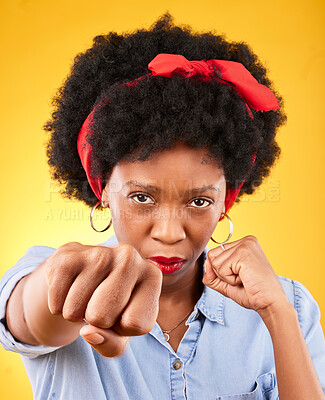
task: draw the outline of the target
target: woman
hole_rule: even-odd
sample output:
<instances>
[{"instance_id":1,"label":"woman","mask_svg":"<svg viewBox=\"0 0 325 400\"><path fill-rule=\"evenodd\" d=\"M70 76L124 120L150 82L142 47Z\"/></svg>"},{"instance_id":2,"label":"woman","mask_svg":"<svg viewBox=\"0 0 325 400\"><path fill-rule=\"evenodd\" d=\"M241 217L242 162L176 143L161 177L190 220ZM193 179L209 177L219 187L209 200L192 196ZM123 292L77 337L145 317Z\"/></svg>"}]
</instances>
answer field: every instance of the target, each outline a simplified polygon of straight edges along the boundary
<instances>
[{"instance_id":1,"label":"woman","mask_svg":"<svg viewBox=\"0 0 325 400\"><path fill-rule=\"evenodd\" d=\"M299 282L276 275L261 248L257 238L251 235L230 243L232 222L227 212L244 193L252 194L269 173L280 153L275 137L276 131L285 121L281 97L272 90L264 68L250 48L244 43L229 43L221 36L194 33L187 27L180 28L171 25L171 17L167 12L147 31L142 30L124 36L113 33L95 38L92 48L77 56L70 74L54 101L56 108L45 128L51 135L47 148L47 154L54 178L65 185L63 195L80 200L91 207L90 224L96 230L92 215L100 208L110 208L111 220L106 229L113 225L116 235L95 247L72 242L55 249L35 245L1 278L1 343L4 348L21 354L36 398L147 399L323 399L325 387L325 346L318 305L306 288ZM229 237L212 251L207 246L218 222L226 216L231 229Z\"/></svg>"}]
</instances>

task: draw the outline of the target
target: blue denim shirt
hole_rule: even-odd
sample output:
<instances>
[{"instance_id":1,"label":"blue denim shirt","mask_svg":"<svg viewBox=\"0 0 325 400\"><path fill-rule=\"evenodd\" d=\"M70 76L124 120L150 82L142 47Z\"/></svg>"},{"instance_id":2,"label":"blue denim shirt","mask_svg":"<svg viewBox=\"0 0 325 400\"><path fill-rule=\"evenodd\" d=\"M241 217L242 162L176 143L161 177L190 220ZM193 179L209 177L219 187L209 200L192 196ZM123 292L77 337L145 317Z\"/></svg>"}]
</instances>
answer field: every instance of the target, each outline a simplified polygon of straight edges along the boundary
<instances>
[{"instance_id":1,"label":"blue denim shirt","mask_svg":"<svg viewBox=\"0 0 325 400\"><path fill-rule=\"evenodd\" d=\"M268 331L257 312L242 307L232 300L205 286L202 294L186 323L189 327L181 341L176 353L165 339L157 322L149 334L131 337L122 355L112 358L104 357L97 352L80 336L71 344L59 347L25 344L15 339L8 330L5 323L5 307L10 294L18 281L25 275L30 273L45 259L56 250L46 246L32 246L16 264L5 273L0 282L0 342L3 348L20 354L31 383L35 400L44 399L141 400L164 399L213 400L253 400L262 399L277 400L278 396L272 341ZM298 312L299 322L318 376L325 393L325 342L320 320L320 311L319 306L305 286L299 282L277 275L291 303ZM114 247L118 244L116 236L111 236L102 246ZM206 247L204 253L206 258L210 248Z\"/></svg>"}]
</instances>

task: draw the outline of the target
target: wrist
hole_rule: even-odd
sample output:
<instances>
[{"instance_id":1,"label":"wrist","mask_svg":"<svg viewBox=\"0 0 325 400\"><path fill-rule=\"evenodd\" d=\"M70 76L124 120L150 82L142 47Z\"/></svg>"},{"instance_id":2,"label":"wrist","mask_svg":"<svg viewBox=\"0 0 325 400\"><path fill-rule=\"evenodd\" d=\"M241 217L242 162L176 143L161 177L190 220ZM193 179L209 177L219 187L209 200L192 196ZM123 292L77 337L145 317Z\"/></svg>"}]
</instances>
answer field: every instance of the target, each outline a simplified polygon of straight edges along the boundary
<instances>
[{"instance_id":1,"label":"wrist","mask_svg":"<svg viewBox=\"0 0 325 400\"><path fill-rule=\"evenodd\" d=\"M287 319L294 318L298 319L298 314L296 310L292 305L287 297L285 299L279 300L268 307L264 309L259 310L258 313L262 319L268 329L271 333L272 328L275 328L278 324L286 321Z\"/></svg>"}]
</instances>

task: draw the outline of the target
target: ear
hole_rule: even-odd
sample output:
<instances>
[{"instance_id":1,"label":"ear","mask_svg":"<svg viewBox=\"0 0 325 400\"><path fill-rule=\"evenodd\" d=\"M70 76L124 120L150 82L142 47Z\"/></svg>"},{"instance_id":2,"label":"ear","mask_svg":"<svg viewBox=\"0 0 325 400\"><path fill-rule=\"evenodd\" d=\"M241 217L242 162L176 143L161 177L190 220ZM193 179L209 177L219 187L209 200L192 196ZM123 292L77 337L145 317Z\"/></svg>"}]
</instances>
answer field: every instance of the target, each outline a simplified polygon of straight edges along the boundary
<instances>
[{"instance_id":1,"label":"ear","mask_svg":"<svg viewBox=\"0 0 325 400\"><path fill-rule=\"evenodd\" d=\"M108 199L108 195L106 187L105 187L102 192L102 205L104 208L108 208L109 206Z\"/></svg>"}]
</instances>

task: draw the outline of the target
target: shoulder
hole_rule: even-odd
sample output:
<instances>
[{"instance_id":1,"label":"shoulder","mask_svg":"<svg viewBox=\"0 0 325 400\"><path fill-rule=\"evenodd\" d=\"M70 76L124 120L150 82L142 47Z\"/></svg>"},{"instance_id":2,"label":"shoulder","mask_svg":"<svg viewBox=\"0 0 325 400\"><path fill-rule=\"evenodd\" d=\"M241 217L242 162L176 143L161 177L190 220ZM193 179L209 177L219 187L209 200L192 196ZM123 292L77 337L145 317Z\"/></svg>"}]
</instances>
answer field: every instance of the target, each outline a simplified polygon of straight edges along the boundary
<instances>
[{"instance_id":1,"label":"shoulder","mask_svg":"<svg viewBox=\"0 0 325 400\"><path fill-rule=\"evenodd\" d=\"M307 287L299 281L290 279L282 276L277 275L284 290L290 302L294 307L297 311L298 315L298 319L305 338L308 339L308 337L312 336L314 327L319 323L321 315L320 307L315 299Z\"/></svg>"},{"instance_id":2,"label":"shoulder","mask_svg":"<svg viewBox=\"0 0 325 400\"><path fill-rule=\"evenodd\" d=\"M56 249L52 247L46 246L35 245L28 248L23 256L17 260L15 264L5 272L0 281L3 283L7 281L22 270L28 268L35 269L37 265L38 265L42 262L48 257L56 251Z\"/></svg>"},{"instance_id":3,"label":"shoulder","mask_svg":"<svg viewBox=\"0 0 325 400\"><path fill-rule=\"evenodd\" d=\"M314 298L311 293L304 284L299 281L278 275L277 276L284 290L292 305L300 312L303 303L314 304L318 304Z\"/></svg>"}]
</instances>

